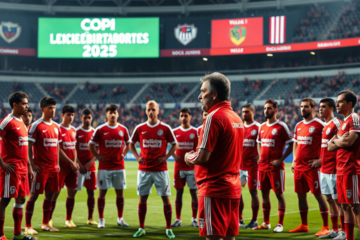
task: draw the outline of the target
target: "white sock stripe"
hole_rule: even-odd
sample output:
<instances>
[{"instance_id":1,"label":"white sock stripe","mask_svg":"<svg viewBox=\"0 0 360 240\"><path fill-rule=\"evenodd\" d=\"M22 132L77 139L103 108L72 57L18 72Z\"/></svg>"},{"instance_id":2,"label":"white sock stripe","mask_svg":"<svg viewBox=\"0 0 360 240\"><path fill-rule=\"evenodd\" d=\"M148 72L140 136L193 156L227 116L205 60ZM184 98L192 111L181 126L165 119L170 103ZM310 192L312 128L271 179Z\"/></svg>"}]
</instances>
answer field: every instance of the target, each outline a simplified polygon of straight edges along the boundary
<instances>
[{"instance_id":1,"label":"white sock stripe","mask_svg":"<svg viewBox=\"0 0 360 240\"><path fill-rule=\"evenodd\" d=\"M24 204L20 204L14 203L14 206L12 207L17 208L21 208L21 210L24 206Z\"/></svg>"}]
</instances>

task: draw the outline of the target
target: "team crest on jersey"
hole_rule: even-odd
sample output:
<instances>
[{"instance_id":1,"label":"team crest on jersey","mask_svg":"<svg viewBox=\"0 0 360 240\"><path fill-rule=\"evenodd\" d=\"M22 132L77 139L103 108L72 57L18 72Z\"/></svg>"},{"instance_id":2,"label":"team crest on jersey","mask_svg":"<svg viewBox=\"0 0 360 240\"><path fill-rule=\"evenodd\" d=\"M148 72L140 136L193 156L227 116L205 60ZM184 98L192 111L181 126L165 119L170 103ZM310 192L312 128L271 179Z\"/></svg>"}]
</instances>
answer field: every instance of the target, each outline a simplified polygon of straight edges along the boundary
<instances>
[{"instance_id":1,"label":"team crest on jersey","mask_svg":"<svg viewBox=\"0 0 360 240\"><path fill-rule=\"evenodd\" d=\"M277 129L273 129L272 131L272 135L276 135L277 133Z\"/></svg>"},{"instance_id":2,"label":"team crest on jersey","mask_svg":"<svg viewBox=\"0 0 360 240\"><path fill-rule=\"evenodd\" d=\"M205 224L205 222L203 218L199 218L199 225L202 230Z\"/></svg>"},{"instance_id":3,"label":"team crest on jersey","mask_svg":"<svg viewBox=\"0 0 360 240\"><path fill-rule=\"evenodd\" d=\"M195 134L191 133L193 134L190 134L189 138L192 139L196 138L195 137Z\"/></svg>"},{"instance_id":4,"label":"team crest on jersey","mask_svg":"<svg viewBox=\"0 0 360 240\"><path fill-rule=\"evenodd\" d=\"M314 133L315 129L315 127L311 126L309 129L309 131L311 134Z\"/></svg>"},{"instance_id":5,"label":"team crest on jersey","mask_svg":"<svg viewBox=\"0 0 360 240\"><path fill-rule=\"evenodd\" d=\"M158 130L157 134L159 135L157 136L162 136L164 133L162 129Z\"/></svg>"},{"instance_id":6,"label":"team crest on jersey","mask_svg":"<svg viewBox=\"0 0 360 240\"><path fill-rule=\"evenodd\" d=\"M58 134L58 129L56 128L55 127L54 131L57 136Z\"/></svg>"},{"instance_id":7,"label":"team crest on jersey","mask_svg":"<svg viewBox=\"0 0 360 240\"><path fill-rule=\"evenodd\" d=\"M352 195L352 190L347 190L347 195L348 199L350 199Z\"/></svg>"},{"instance_id":8,"label":"team crest on jersey","mask_svg":"<svg viewBox=\"0 0 360 240\"><path fill-rule=\"evenodd\" d=\"M329 135L331 131L329 127L326 131L326 135Z\"/></svg>"},{"instance_id":9,"label":"team crest on jersey","mask_svg":"<svg viewBox=\"0 0 360 240\"><path fill-rule=\"evenodd\" d=\"M15 186L11 186L10 189L10 193L13 194L15 193Z\"/></svg>"},{"instance_id":10,"label":"team crest on jersey","mask_svg":"<svg viewBox=\"0 0 360 240\"><path fill-rule=\"evenodd\" d=\"M122 137L124 136L124 134L122 130L119 131L119 136Z\"/></svg>"},{"instance_id":11,"label":"team crest on jersey","mask_svg":"<svg viewBox=\"0 0 360 240\"><path fill-rule=\"evenodd\" d=\"M251 135L254 136L258 133L257 132L254 128L251 132ZM274 130L275 130L275 129L274 128Z\"/></svg>"},{"instance_id":12,"label":"team crest on jersey","mask_svg":"<svg viewBox=\"0 0 360 240\"><path fill-rule=\"evenodd\" d=\"M36 190L39 190L40 188L40 183L37 183L36 186Z\"/></svg>"},{"instance_id":13,"label":"team crest on jersey","mask_svg":"<svg viewBox=\"0 0 360 240\"><path fill-rule=\"evenodd\" d=\"M344 123L342 127L342 130L345 130L346 126L346 123Z\"/></svg>"}]
</instances>

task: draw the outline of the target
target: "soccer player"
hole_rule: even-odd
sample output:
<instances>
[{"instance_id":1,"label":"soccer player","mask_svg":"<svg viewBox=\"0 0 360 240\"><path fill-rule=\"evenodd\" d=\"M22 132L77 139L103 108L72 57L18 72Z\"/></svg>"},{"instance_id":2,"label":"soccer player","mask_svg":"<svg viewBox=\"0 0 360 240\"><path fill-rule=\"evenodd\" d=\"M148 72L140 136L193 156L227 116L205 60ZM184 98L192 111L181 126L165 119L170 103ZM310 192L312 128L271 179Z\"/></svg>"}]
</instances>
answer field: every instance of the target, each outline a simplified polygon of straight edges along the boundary
<instances>
[{"instance_id":1,"label":"soccer player","mask_svg":"<svg viewBox=\"0 0 360 240\"><path fill-rule=\"evenodd\" d=\"M257 142L260 155L260 159L258 168L259 170L259 188L262 192L263 204L262 203L264 218L264 222L257 227L253 228L254 230L271 229L270 220L270 211L271 207L270 198L270 190L273 190L278 200L278 206L279 220L277 226L272 230L276 233L282 232L286 205L283 193L285 190L285 168L284 161L292 151L292 147L293 141L290 135L290 132L286 124L277 119L276 115L278 111L278 105L276 101L272 99L265 100L264 111L264 115L267 121L260 126ZM284 154L284 149L287 144L289 146Z\"/></svg>"},{"instance_id":2,"label":"soccer player","mask_svg":"<svg viewBox=\"0 0 360 240\"><path fill-rule=\"evenodd\" d=\"M320 171L320 177L321 193L325 195L326 199L329 204L330 212L330 216L332 224L332 231L328 234L320 237L320 239L332 239L338 236L339 227L338 224L339 212L343 222L343 212L341 206L338 207L337 199L336 180L336 151L330 152L328 150L328 144L329 140L333 138L333 136L337 135L341 122L334 116L334 112L336 108L335 101L330 98L325 98L320 101L319 112L321 117L325 120L325 126L322 133L321 154L321 161L319 160L313 162L312 165L321 166ZM345 227L343 223L340 225L345 232Z\"/></svg>"},{"instance_id":3,"label":"soccer player","mask_svg":"<svg viewBox=\"0 0 360 240\"><path fill-rule=\"evenodd\" d=\"M98 205L99 219L98 228L104 228L105 226L104 212L105 204L105 197L108 189L114 186L116 194L116 204L118 212L117 225L124 227L130 226L124 221L123 216L124 203L123 190L126 189L126 178L124 158L128 151L130 137L127 128L117 122L119 115L119 110L118 106L114 104L110 104L105 108L107 121L108 122L101 125L96 128L88 145L89 149L95 158L99 160L99 164L97 184L99 188L99 195L97 205ZM98 152L95 145L99 145L99 150Z\"/></svg>"},{"instance_id":4,"label":"soccer player","mask_svg":"<svg viewBox=\"0 0 360 240\"><path fill-rule=\"evenodd\" d=\"M246 187L245 186L247 182L251 197L252 218L250 222L245 226L243 221L242 214L244 207L243 197L241 196L240 200L239 213L239 226L246 229L250 228L251 229L258 226L257 219L259 208L259 199L257 191L258 185L258 168L259 154L256 141L258 136L258 132L260 125L258 122L254 121L255 107L251 104L245 104L242 108L242 116L244 123L244 138L242 155L242 159L240 163L240 179L242 187Z\"/></svg>"},{"instance_id":5,"label":"soccer player","mask_svg":"<svg viewBox=\"0 0 360 240\"><path fill-rule=\"evenodd\" d=\"M27 112L25 112L27 113L21 116L21 117L24 123L27 128L28 129L32 122L33 116L33 112L31 108L28 108Z\"/></svg>"},{"instance_id":6,"label":"soccer player","mask_svg":"<svg viewBox=\"0 0 360 240\"><path fill-rule=\"evenodd\" d=\"M173 131L179 145L178 149L176 151L173 155L175 161L174 182L174 186L176 190L176 198L175 202L176 214L176 218L175 222L170 226L174 227L178 227L182 225L181 219L182 197L186 182L190 190L190 194L192 199L191 205L192 209L192 217L191 221L193 227L198 227L197 217L198 205L197 192L197 188L195 180L194 170L194 166L189 166L185 163L184 158L186 153L196 149L198 142L198 138L197 129L190 125L191 117L191 113L189 108L183 108L180 110L180 114L179 118L181 125L180 127L173 129Z\"/></svg>"},{"instance_id":7,"label":"soccer player","mask_svg":"<svg viewBox=\"0 0 360 240\"><path fill-rule=\"evenodd\" d=\"M138 208L138 213L140 225L138 231L132 236L136 238L144 236L146 234L145 229L145 219L147 208L147 200L153 184L155 185L158 195L163 199L163 208L166 221L166 234L168 238L172 239L176 238L171 228L172 209L169 197L171 194L170 181L167 166L167 159L174 154L178 146L175 136L169 125L164 123L158 119L159 110L159 106L157 102L153 100L146 103L147 122L138 125L134 130L131 138L130 149L139 163L137 183L137 192L140 197L140 200ZM138 141L140 144L141 152L140 156L137 152L135 145ZM167 146L169 142L172 146L167 154Z\"/></svg>"},{"instance_id":8,"label":"soccer player","mask_svg":"<svg viewBox=\"0 0 360 240\"><path fill-rule=\"evenodd\" d=\"M36 235L38 232L34 230L31 223L31 219L33 214L35 202L37 199L39 194L43 194L45 190L45 196L43 204L43 216L42 231L49 231L58 232L59 230L51 226L49 223L51 212L52 203L51 201L55 193L59 192L59 142L61 138L59 125L52 121L52 119L55 115L56 109L56 100L49 97L45 97L40 100L40 105L42 113L42 117L33 123L29 131L29 157L35 177L31 187L31 193L26 206L26 226L25 231L30 234ZM34 147L34 156L33 153L33 145Z\"/></svg>"},{"instance_id":9,"label":"soccer player","mask_svg":"<svg viewBox=\"0 0 360 240\"><path fill-rule=\"evenodd\" d=\"M74 120L75 108L70 105L64 105L61 110L62 111L61 118L62 116L62 121L60 125L60 132L61 136L60 145L60 162L59 183L59 187L60 191L66 184L67 191L66 208L66 214L65 227L71 228L75 228L76 226L72 220L72 214L75 202L74 198L76 193L77 182L79 165L76 161L77 158L76 153L76 132L75 128L71 125ZM54 211L57 199L61 191L55 193L52 199L52 205L50 218L51 222L50 224L52 227L52 215Z\"/></svg>"},{"instance_id":10,"label":"soccer player","mask_svg":"<svg viewBox=\"0 0 360 240\"><path fill-rule=\"evenodd\" d=\"M314 235L317 236L321 236L329 234L330 232L328 224L328 208L325 200L321 193L319 165L317 162L321 162L320 154L321 150L322 133L325 125L322 121L314 117L315 107L315 101L311 98L303 98L301 102L301 114L304 120L298 123L297 124L294 131L294 138L295 142L293 148L293 156L292 171L294 172L295 184L295 192L297 193L300 213L301 217L301 226L289 231L290 233L301 232L309 232L307 217L308 212L307 193L310 190L318 202L323 222L323 226L321 230Z\"/></svg>"},{"instance_id":11,"label":"soccer player","mask_svg":"<svg viewBox=\"0 0 360 240\"><path fill-rule=\"evenodd\" d=\"M98 225L98 223L93 220L93 215L95 204L94 190L97 190L96 169L95 163L96 157L89 151L88 145L95 130L91 126L92 118L92 112L89 108L85 108L82 112L81 121L82 121L82 125L76 129L76 148L80 173L78 175L77 187L76 190L81 191L83 186L87 189L87 193L88 197L87 201L88 213L88 218L87 225Z\"/></svg>"},{"instance_id":12,"label":"soccer player","mask_svg":"<svg viewBox=\"0 0 360 240\"><path fill-rule=\"evenodd\" d=\"M0 240L7 240L4 234L5 211L12 197L15 199L13 210L14 228L14 234L13 239L31 240L36 239L22 232L21 226L23 215L23 206L25 202L25 197L29 195L29 178L33 179L34 175L28 159L28 135L26 127L21 118L22 115L25 115L28 109L28 95L22 92L15 92L9 96L9 103L13 111L3 119L0 124L0 135L2 138L2 148L0 160L0 228Z\"/></svg>"},{"instance_id":13,"label":"soccer player","mask_svg":"<svg viewBox=\"0 0 360 240\"><path fill-rule=\"evenodd\" d=\"M229 101L230 93L230 81L223 75L219 73L213 73L202 78L201 92L199 96L203 110L208 111L209 115L207 117L199 139L199 144L196 152L193 151L186 154L185 161L190 165L195 165L195 174L198 187L199 203L199 224L200 236L206 236L206 239L217 240L224 239L231 240L235 240L235 236L239 234L239 207L241 192L241 185L239 177L239 173L244 134L244 128L242 120L232 109Z\"/></svg>"},{"instance_id":14,"label":"soccer player","mask_svg":"<svg viewBox=\"0 0 360 240\"><path fill-rule=\"evenodd\" d=\"M203 110L202 117L203 123L204 123L206 118L208 114L208 112L204 111ZM200 133L203 127L203 124L197 128L198 134L199 137L200 135Z\"/></svg>"},{"instance_id":15,"label":"soccer player","mask_svg":"<svg viewBox=\"0 0 360 240\"><path fill-rule=\"evenodd\" d=\"M359 207L360 161L356 159L360 146L359 133L360 135L359 115L353 112L357 102L357 95L350 91L347 90L339 92L336 105L337 109L337 113L344 116L344 120L341 124L337 134L329 141L328 148L329 151L337 151L336 159L337 159L336 171L337 177L338 202L341 203L344 211L346 236L339 232L339 236L333 239L341 240L340 239L354 240L354 234L355 218L354 213L358 215L360 213L355 210Z\"/></svg>"}]
</instances>

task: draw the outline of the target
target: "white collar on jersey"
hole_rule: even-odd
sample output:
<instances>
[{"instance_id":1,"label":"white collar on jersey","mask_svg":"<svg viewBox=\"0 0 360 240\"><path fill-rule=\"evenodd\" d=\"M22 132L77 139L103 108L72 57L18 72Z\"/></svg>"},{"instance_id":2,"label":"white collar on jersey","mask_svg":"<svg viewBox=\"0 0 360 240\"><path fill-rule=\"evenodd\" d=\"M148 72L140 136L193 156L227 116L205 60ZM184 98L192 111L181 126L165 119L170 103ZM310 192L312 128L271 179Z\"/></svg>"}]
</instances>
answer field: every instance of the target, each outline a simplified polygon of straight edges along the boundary
<instances>
[{"instance_id":1,"label":"white collar on jersey","mask_svg":"<svg viewBox=\"0 0 360 240\"><path fill-rule=\"evenodd\" d=\"M348 116L344 118L344 122L345 121L351 116L353 112L352 113L351 112L349 116L348 114Z\"/></svg>"},{"instance_id":2,"label":"white collar on jersey","mask_svg":"<svg viewBox=\"0 0 360 240\"><path fill-rule=\"evenodd\" d=\"M47 122L43 119L41 119L42 122L50 126L51 124L52 126L53 121L51 119L50 122Z\"/></svg>"},{"instance_id":3,"label":"white collar on jersey","mask_svg":"<svg viewBox=\"0 0 360 240\"><path fill-rule=\"evenodd\" d=\"M280 121L278 120L277 119L274 123L270 124L269 125L267 121L266 124L269 128L270 127L274 125Z\"/></svg>"},{"instance_id":4,"label":"white collar on jersey","mask_svg":"<svg viewBox=\"0 0 360 240\"><path fill-rule=\"evenodd\" d=\"M65 128L63 129L70 130L71 128L71 124L69 128L68 126L68 128L64 126L61 124L60 123L60 127Z\"/></svg>"},{"instance_id":5,"label":"white collar on jersey","mask_svg":"<svg viewBox=\"0 0 360 240\"><path fill-rule=\"evenodd\" d=\"M334 119L337 117L333 117L330 121L326 122L325 121L325 125L327 125L334 121Z\"/></svg>"},{"instance_id":6,"label":"white collar on jersey","mask_svg":"<svg viewBox=\"0 0 360 240\"><path fill-rule=\"evenodd\" d=\"M182 131L186 131L185 132L190 130L194 128L191 126L188 128L186 129L181 127L181 126L179 127Z\"/></svg>"},{"instance_id":7,"label":"white collar on jersey","mask_svg":"<svg viewBox=\"0 0 360 240\"><path fill-rule=\"evenodd\" d=\"M156 127L160 124L160 120L157 121L159 122L155 123L157 124L151 125L148 121L146 122L148 126L152 128Z\"/></svg>"},{"instance_id":8,"label":"white collar on jersey","mask_svg":"<svg viewBox=\"0 0 360 240\"><path fill-rule=\"evenodd\" d=\"M311 119L313 120L307 121L303 120L304 125L305 124L309 124L313 122L314 121L316 121L316 118Z\"/></svg>"},{"instance_id":9,"label":"white collar on jersey","mask_svg":"<svg viewBox=\"0 0 360 240\"><path fill-rule=\"evenodd\" d=\"M89 132L93 129L92 128L91 126L89 130L88 128L88 130L81 127L78 128L85 132Z\"/></svg>"},{"instance_id":10,"label":"white collar on jersey","mask_svg":"<svg viewBox=\"0 0 360 240\"><path fill-rule=\"evenodd\" d=\"M11 116L12 117L18 121L22 122L22 119L20 118L18 118L12 114L10 114Z\"/></svg>"},{"instance_id":11,"label":"white collar on jersey","mask_svg":"<svg viewBox=\"0 0 360 240\"><path fill-rule=\"evenodd\" d=\"M256 124L256 121L252 122L254 123L247 125L245 122L244 125L246 127L250 127Z\"/></svg>"},{"instance_id":12,"label":"white collar on jersey","mask_svg":"<svg viewBox=\"0 0 360 240\"><path fill-rule=\"evenodd\" d=\"M114 129L118 127L119 125L119 123L118 123L114 126L110 126L107 122L106 125L107 126L112 129Z\"/></svg>"}]
</instances>

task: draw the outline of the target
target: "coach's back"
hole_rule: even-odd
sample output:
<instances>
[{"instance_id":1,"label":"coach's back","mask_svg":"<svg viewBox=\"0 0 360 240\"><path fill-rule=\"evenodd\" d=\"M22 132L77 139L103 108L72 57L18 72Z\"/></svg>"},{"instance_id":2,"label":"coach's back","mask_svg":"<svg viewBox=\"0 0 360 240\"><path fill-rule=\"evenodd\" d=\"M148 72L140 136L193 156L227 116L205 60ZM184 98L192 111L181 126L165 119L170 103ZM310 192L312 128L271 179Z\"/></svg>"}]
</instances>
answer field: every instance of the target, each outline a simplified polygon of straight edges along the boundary
<instances>
[{"instance_id":1,"label":"coach's back","mask_svg":"<svg viewBox=\"0 0 360 240\"><path fill-rule=\"evenodd\" d=\"M226 101L223 101L216 104L210 109L199 138L198 148L207 150L212 152L208 161L203 164L195 166L195 174L198 187L198 195L202 196L222 198L240 198L241 190L241 186L239 178L239 173L244 133L243 123L240 117L232 110L230 102Z\"/></svg>"}]
</instances>

